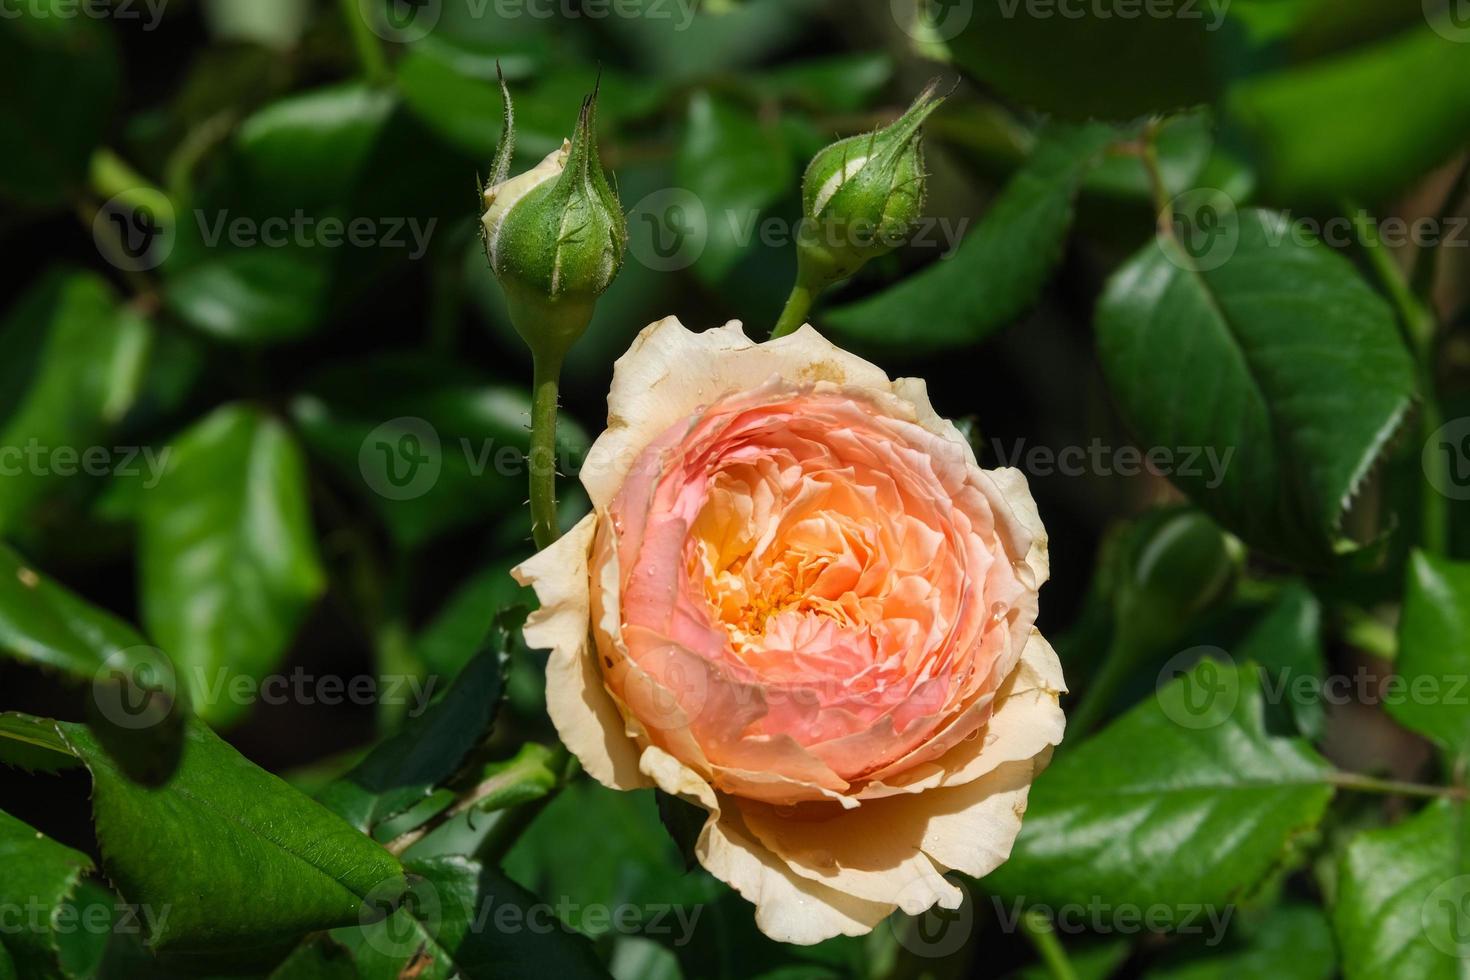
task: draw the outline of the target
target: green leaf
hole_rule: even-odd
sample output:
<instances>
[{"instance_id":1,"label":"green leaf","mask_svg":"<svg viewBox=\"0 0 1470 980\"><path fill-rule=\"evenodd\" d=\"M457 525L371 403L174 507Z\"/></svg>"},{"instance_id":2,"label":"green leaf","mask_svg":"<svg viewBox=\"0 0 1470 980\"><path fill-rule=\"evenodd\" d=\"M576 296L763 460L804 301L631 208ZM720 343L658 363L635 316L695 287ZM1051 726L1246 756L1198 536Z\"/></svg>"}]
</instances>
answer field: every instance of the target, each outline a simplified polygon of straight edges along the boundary
<instances>
[{"instance_id":1,"label":"green leaf","mask_svg":"<svg viewBox=\"0 0 1470 980\"><path fill-rule=\"evenodd\" d=\"M58 914L57 944L62 971L71 978L92 978L97 976L106 953L118 910L118 899L109 889L94 879L83 879Z\"/></svg>"},{"instance_id":2,"label":"green leaf","mask_svg":"<svg viewBox=\"0 0 1470 980\"><path fill-rule=\"evenodd\" d=\"M400 732L374 749L356 768L318 795L321 802L364 832L371 833L382 821L419 803L460 768L466 756L486 735L494 719L504 688L506 661L498 651L486 651L471 661L444 696L417 717L411 717Z\"/></svg>"},{"instance_id":3,"label":"green leaf","mask_svg":"<svg viewBox=\"0 0 1470 980\"><path fill-rule=\"evenodd\" d=\"M1081 5L1063 13L1058 6L1027 7L1027 0L1001 0L991 3L916 6L935 11L935 34L949 39L949 49L960 68L1012 100L1063 118L1078 119L1090 117L1124 120L1208 101L1217 89L1221 66L1210 41L1229 7L1229 0L1206 0L1177 9L1181 16L1122 17L1109 7ZM1035 16L1032 10L1050 10L1053 16Z\"/></svg>"},{"instance_id":4,"label":"green leaf","mask_svg":"<svg viewBox=\"0 0 1470 980\"><path fill-rule=\"evenodd\" d=\"M1463 805L1438 800L1397 826L1363 832L1350 843L1340 862L1338 892L1332 913L1347 980L1464 980L1465 959L1470 953L1466 930L1470 920L1470 828Z\"/></svg>"},{"instance_id":5,"label":"green leaf","mask_svg":"<svg viewBox=\"0 0 1470 980\"><path fill-rule=\"evenodd\" d=\"M269 980L359 980L360 975L351 952L328 935L319 934L305 941L270 973Z\"/></svg>"},{"instance_id":6,"label":"green leaf","mask_svg":"<svg viewBox=\"0 0 1470 980\"><path fill-rule=\"evenodd\" d=\"M1332 203L1346 195L1378 201L1452 156L1463 144L1461 135L1470 125L1470 45L1443 35L1422 20L1417 26L1379 42L1316 61L1241 81L1231 89L1225 101L1227 127L1254 147L1264 177L1277 195L1290 199Z\"/></svg>"},{"instance_id":7,"label":"green leaf","mask_svg":"<svg viewBox=\"0 0 1470 980\"><path fill-rule=\"evenodd\" d=\"M1108 126L1056 126L1046 132L1024 167L1017 172L975 227L951 255L943 256L919 272L873 296L822 314L821 321L840 337L892 355L916 355L974 344L1014 320L1033 304L1061 255L1073 218L1073 204L1080 182L1115 134ZM931 233L931 247L938 247L943 238Z\"/></svg>"},{"instance_id":8,"label":"green leaf","mask_svg":"<svg viewBox=\"0 0 1470 980\"><path fill-rule=\"evenodd\" d=\"M1114 586L1113 609L1115 629L1126 636L1135 656L1174 646L1197 619L1228 595L1239 571L1241 552L1213 521L1193 508L1167 508L1150 511L1133 522L1124 537Z\"/></svg>"},{"instance_id":9,"label":"green leaf","mask_svg":"<svg viewBox=\"0 0 1470 980\"><path fill-rule=\"evenodd\" d=\"M116 461L106 435L134 403L153 334L147 320L120 304L106 282L91 273L53 273L27 293L0 329L4 334L41 332L35 363L27 363L25 381L16 388L17 398L0 434L0 532L13 534L64 479L79 477L85 480L99 467L110 468Z\"/></svg>"},{"instance_id":10,"label":"green leaf","mask_svg":"<svg viewBox=\"0 0 1470 980\"><path fill-rule=\"evenodd\" d=\"M218 40L234 40L252 42L282 51L289 51L299 40L306 27L310 11L309 0L204 0L204 14L211 36Z\"/></svg>"},{"instance_id":11,"label":"green leaf","mask_svg":"<svg viewBox=\"0 0 1470 980\"><path fill-rule=\"evenodd\" d=\"M397 101L393 93L364 84L348 83L296 94L260 110L242 123L234 141L241 176L253 198L256 194L292 207L307 207L316 202L341 200L342 192L363 176L372 150Z\"/></svg>"},{"instance_id":12,"label":"green leaf","mask_svg":"<svg viewBox=\"0 0 1470 980\"><path fill-rule=\"evenodd\" d=\"M618 793L586 779L567 785L519 839L504 861L506 875L538 894L575 896L579 905L568 911L569 924L595 938L612 927L605 917L593 920L587 910L633 906L645 917L653 905L670 904L691 909L713 900L724 887L701 871L687 874L681 853L660 822L653 792ZM586 834L586 827L598 827L598 834ZM618 840L617 848L607 846L607 840Z\"/></svg>"},{"instance_id":13,"label":"green leaf","mask_svg":"<svg viewBox=\"0 0 1470 980\"><path fill-rule=\"evenodd\" d=\"M0 21L0 90L7 94L0 106L0 144L8 149L0 158L0 195L22 205L59 206L85 182L90 155L102 137L119 89L118 59L110 25L78 14L76 7L63 0L41 0L11 8Z\"/></svg>"},{"instance_id":14,"label":"green leaf","mask_svg":"<svg viewBox=\"0 0 1470 980\"><path fill-rule=\"evenodd\" d=\"M483 980L513 976L607 977L590 943L558 922L554 908L502 877L498 872L469 858L447 856L408 863L413 885L397 911L377 924L337 931L333 936L353 951L362 980L396 980L407 975L422 980Z\"/></svg>"},{"instance_id":15,"label":"green leaf","mask_svg":"<svg viewBox=\"0 0 1470 980\"><path fill-rule=\"evenodd\" d=\"M307 443L379 512L396 540L405 545L417 545L453 527L518 510L526 498L525 452L528 448L530 400L523 386L497 384L465 365L420 355L396 354L333 368L315 381L292 405L292 413ZM562 472L570 472L582 459L589 440L564 412L558 426L558 451L563 454Z\"/></svg>"},{"instance_id":16,"label":"green leaf","mask_svg":"<svg viewBox=\"0 0 1470 980\"><path fill-rule=\"evenodd\" d=\"M475 575L458 588L445 602L415 639L416 656L429 673L445 677L455 677L475 653L482 649L494 626L499 612L533 597L509 575L509 570L519 560L511 558L496 563Z\"/></svg>"},{"instance_id":17,"label":"green leaf","mask_svg":"<svg viewBox=\"0 0 1470 980\"><path fill-rule=\"evenodd\" d=\"M455 42L440 28L409 46L397 67L397 87L407 107L435 134L476 158L489 162L500 139L503 115L497 72L499 64L510 81L516 113L516 147L519 157L538 158L557 148L572 132L576 119L576 106L596 85L601 89L598 111L600 129L612 130L659 107L666 89L658 78L632 76L605 66L600 73L584 62L559 63L534 74L517 72L511 58L523 59L518 52L507 57L507 39L499 36L491 45Z\"/></svg>"},{"instance_id":18,"label":"green leaf","mask_svg":"<svg viewBox=\"0 0 1470 980\"><path fill-rule=\"evenodd\" d=\"M892 57L882 52L863 52L800 61L757 74L750 78L750 85L765 97L793 101L808 109L832 112L856 112L866 107L893 75Z\"/></svg>"},{"instance_id":19,"label":"green leaf","mask_svg":"<svg viewBox=\"0 0 1470 980\"><path fill-rule=\"evenodd\" d=\"M79 762L57 732L54 722L18 712L0 712L0 764L15 766L34 772L53 773L78 766Z\"/></svg>"},{"instance_id":20,"label":"green leaf","mask_svg":"<svg viewBox=\"0 0 1470 980\"><path fill-rule=\"evenodd\" d=\"M987 888L1058 908L1084 894L1113 905L1168 906L1176 920L1202 905L1220 908L1243 899L1286 859L1294 841L1317 827L1333 794L1330 768L1304 741L1270 736L1265 730L1259 675L1254 667L1233 668L1208 659L1159 689L1157 696L1132 709L1098 735L1077 746L1065 747L1031 791L1025 822L1009 861L985 880Z\"/></svg>"},{"instance_id":21,"label":"green leaf","mask_svg":"<svg viewBox=\"0 0 1470 980\"><path fill-rule=\"evenodd\" d=\"M503 107L495 76L495 61L430 34L407 49L397 68L398 88L409 108L433 130L448 141L488 161L493 155L501 136Z\"/></svg>"},{"instance_id":22,"label":"green leaf","mask_svg":"<svg viewBox=\"0 0 1470 980\"><path fill-rule=\"evenodd\" d=\"M1387 305L1345 260L1317 242L1294 236L1287 216L1258 210L1224 214L1210 210L1218 219L1209 248L1190 256L1174 237L1153 240L1113 276L1097 308L1098 353L1112 393L1141 445L1210 453L1222 466L1178 467L1174 482L1227 527L1267 553L1322 565L1351 545L1341 532L1342 516L1415 398L1414 369Z\"/></svg>"},{"instance_id":23,"label":"green leaf","mask_svg":"<svg viewBox=\"0 0 1470 980\"><path fill-rule=\"evenodd\" d=\"M611 37L628 49L645 75L683 82L723 75L739 75L739 69L769 58L773 51L796 43L803 29L825 9L819 0L744 0L738 3L664 5L658 0L625 0L618 16L609 18L601 24Z\"/></svg>"},{"instance_id":24,"label":"green leaf","mask_svg":"<svg viewBox=\"0 0 1470 980\"><path fill-rule=\"evenodd\" d=\"M1409 563L1403 609L1399 625L1399 652L1395 664L1402 695L1385 700L1389 713L1403 725L1435 740L1456 760L1470 755L1470 666L1470 563L1456 562L1415 551Z\"/></svg>"},{"instance_id":25,"label":"green leaf","mask_svg":"<svg viewBox=\"0 0 1470 980\"><path fill-rule=\"evenodd\" d=\"M0 810L0 866L6 870L0 878L0 908L7 912L4 932L0 932L0 951L8 951L15 972L26 979L62 976L56 918L84 875L92 870L92 862L87 856L60 844L5 812Z\"/></svg>"},{"instance_id":26,"label":"green leaf","mask_svg":"<svg viewBox=\"0 0 1470 980\"><path fill-rule=\"evenodd\" d=\"M301 338L326 322L334 276L342 264L371 250L354 246L339 233L334 237L343 247L332 246L321 222L331 219L345 229L351 220L367 217L374 222L374 236L391 234L390 220L404 221L417 212L405 206L384 209L355 200L357 192L383 177L371 171L398 104L392 92L358 84L342 84L293 95L259 110L241 123L217 173L194 198L180 203L177 241L165 265L165 301L180 318L202 332L231 342L263 345ZM419 147L426 169L433 160L426 147ZM397 234L407 236L402 223Z\"/></svg>"},{"instance_id":27,"label":"green leaf","mask_svg":"<svg viewBox=\"0 0 1470 980\"><path fill-rule=\"evenodd\" d=\"M1250 927L1242 940L1194 952L1192 956L1178 957L1167 966L1150 970L1144 980L1330 980L1337 975L1336 950L1330 925L1324 912L1315 906L1292 904L1273 909L1263 921Z\"/></svg>"},{"instance_id":28,"label":"green leaf","mask_svg":"<svg viewBox=\"0 0 1470 980\"><path fill-rule=\"evenodd\" d=\"M156 642L174 658L195 710L205 720L223 724L239 719L248 706L229 694L232 683L242 677L256 683L279 664L305 612L325 586L311 526L302 456L282 424L254 408L231 404L216 411L174 442L165 474L145 501L140 524L141 593L145 621Z\"/></svg>"},{"instance_id":29,"label":"green leaf","mask_svg":"<svg viewBox=\"0 0 1470 980\"><path fill-rule=\"evenodd\" d=\"M756 241L763 210L794 187L794 167L776 126L766 124L741 105L701 90L690 99L685 133L676 160L676 182L694 195L698 205L685 213L690 223L686 233L692 241L704 243L693 268L708 284L720 281L739 261L743 252Z\"/></svg>"},{"instance_id":30,"label":"green leaf","mask_svg":"<svg viewBox=\"0 0 1470 980\"><path fill-rule=\"evenodd\" d=\"M1320 603L1305 586L1294 582L1289 585L1244 638L1236 650L1237 659L1253 661L1263 668L1268 689L1279 690L1286 699L1297 731L1315 741L1321 737L1325 729L1325 716L1319 686L1327 670L1322 643L1322 616Z\"/></svg>"},{"instance_id":31,"label":"green leaf","mask_svg":"<svg viewBox=\"0 0 1470 980\"><path fill-rule=\"evenodd\" d=\"M115 657L122 652L145 646L145 641L130 625L89 603L32 569L18 554L0 544L0 649L21 660L63 672L75 679L91 683L105 665L123 666Z\"/></svg>"},{"instance_id":32,"label":"green leaf","mask_svg":"<svg viewBox=\"0 0 1470 980\"><path fill-rule=\"evenodd\" d=\"M363 901L393 902L405 888L401 867L387 852L325 808L247 760L197 720L187 722L181 760L174 774L162 785L150 788L125 777L86 726L61 723L60 732L92 773L94 817L108 875L130 902L171 910L157 921L150 941L155 948L224 949L265 945L312 931L356 923L373 911ZM242 900L242 896L262 896L262 901Z\"/></svg>"},{"instance_id":33,"label":"green leaf","mask_svg":"<svg viewBox=\"0 0 1470 980\"><path fill-rule=\"evenodd\" d=\"M327 301L330 273L323 249L254 247L222 249L216 257L189 267L169 277L166 293L168 308L204 334L230 342L265 345L302 338L318 327Z\"/></svg>"}]
</instances>

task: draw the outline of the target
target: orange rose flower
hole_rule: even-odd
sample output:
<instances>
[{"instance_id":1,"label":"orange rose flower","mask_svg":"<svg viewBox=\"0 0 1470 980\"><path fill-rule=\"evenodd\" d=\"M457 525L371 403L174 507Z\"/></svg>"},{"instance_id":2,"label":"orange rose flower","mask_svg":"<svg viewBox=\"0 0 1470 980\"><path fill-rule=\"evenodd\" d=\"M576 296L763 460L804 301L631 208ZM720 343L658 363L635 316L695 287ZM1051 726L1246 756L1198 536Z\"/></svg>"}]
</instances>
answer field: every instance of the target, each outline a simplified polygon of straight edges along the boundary
<instances>
[{"instance_id":1,"label":"orange rose flower","mask_svg":"<svg viewBox=\"0 0 1470 980\"><path fill-rule=\"evenodd\" d=\"M657 786L709 811L695 851L703 866L755 903L757 924L771 938L800 944L865 933L897 907L911 914L960 904L962 893L944 871L983 876L1006 859L1020 827L1030 785L1063 735L1062 676L1055 654L1034 628L1038 589L1048 574L1045 533L1021 472L980 469L960 432L934 412L921 380L890 381L879 368L834 346L809 327L765 345L750 342L737 323L696 335L670 317L647 328L616 365L606 430L592 447L581 475L594 513L514 572L541 600L524 633L530 646L550 649L546 691L550 714L564 742L593 777L616 790Z\"/></svg>"}]
</instances>

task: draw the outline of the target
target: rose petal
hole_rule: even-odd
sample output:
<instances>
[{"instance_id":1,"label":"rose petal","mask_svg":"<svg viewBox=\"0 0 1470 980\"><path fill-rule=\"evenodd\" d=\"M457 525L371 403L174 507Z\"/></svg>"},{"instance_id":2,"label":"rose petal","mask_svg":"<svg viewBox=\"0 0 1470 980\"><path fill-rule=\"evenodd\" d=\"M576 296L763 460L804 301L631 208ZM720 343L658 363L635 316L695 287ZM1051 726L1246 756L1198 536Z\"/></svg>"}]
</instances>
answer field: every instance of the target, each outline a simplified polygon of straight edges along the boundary
<instances>
[{"instance_id":1,"label":"rose petal","mask_svg":"<svg viewBox=\"0 0 1470 980\"><path fill-rule=\"evenodd\" d=\"M610 788L628 790L650 785L638 768L638 747L625 735L622 717L603 684L590 641L591 604L588 557L596 527L596 517L590 514L557 541L511 571L518 583L534 588L540 607L529 616L523 631L528 647L551 650L547 666L547 707L560 738L593 777Z\"/></svg>"},{"instance_id":2,"label":"rose petal","mask_svg":"<svg viewBox=\"0 0 1470 980\"><path fill-rule=\"evenodd\" d=\"M799 876L762 846L741 822L738 811L725 809L712 788L674 757L653 746L644 751L641 763L644 772L663 790L704 807L710 814L696 844L695 853L702 866L756 905L756 926L773 940L809 946L840 935L863 936L897 907L892 903L866 901Z\"/></svg>"}]
</instances>

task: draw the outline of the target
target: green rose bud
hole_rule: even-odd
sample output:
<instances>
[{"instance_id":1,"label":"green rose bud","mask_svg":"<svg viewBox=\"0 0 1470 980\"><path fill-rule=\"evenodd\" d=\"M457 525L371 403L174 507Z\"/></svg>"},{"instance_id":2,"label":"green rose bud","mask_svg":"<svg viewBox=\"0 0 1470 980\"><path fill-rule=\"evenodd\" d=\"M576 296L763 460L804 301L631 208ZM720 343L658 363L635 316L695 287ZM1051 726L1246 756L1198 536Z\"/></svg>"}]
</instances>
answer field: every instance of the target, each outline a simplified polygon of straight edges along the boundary
<instances>
[{"instance_id":1,"label":"green rose bud","mask_svg":"<svg viewBox=\"0 0 1470 980\"><path fill-rule=\"evenodd\" d=\"M583 102L574 136L530 171L508 178L514 135L512 101L501 80L506 109L505 134L497 150L491 185L484 189L483 239L490 266L506 293L512 323L535 353L559 360L586 328L597 297L608 287L622 265L627 240L624 214L603 172L597 152L595 128L596 90Z\"/></svg>"},{"instance_id":2,"label":"green rose bud","mask_svg":"<svg viewBox=\"0 0 1470 980\"><path fill-rule=\"evenodd\" d=\"M890 125L874 132L838 141L819 152L808 167L803 180L804 217L798 248L806 282L827 285L849 276L869 260L892 250L907 241L923 212L925 181L920 125L944 100L936 94L937 82L927 87L903 116Z\"/></svg>"}]
</instances>

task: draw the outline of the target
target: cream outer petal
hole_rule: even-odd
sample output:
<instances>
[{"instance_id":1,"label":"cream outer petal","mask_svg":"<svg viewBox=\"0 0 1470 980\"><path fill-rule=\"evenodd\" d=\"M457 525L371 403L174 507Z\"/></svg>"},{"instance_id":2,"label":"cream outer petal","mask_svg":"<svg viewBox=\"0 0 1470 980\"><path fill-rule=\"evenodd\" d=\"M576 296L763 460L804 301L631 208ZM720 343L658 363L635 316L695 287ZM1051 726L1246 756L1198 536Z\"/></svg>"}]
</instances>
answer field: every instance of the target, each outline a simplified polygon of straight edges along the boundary
<instances>
[{"instance_id":1,"label":"cream outer petal","mask_svg":"<svg viewBox=\"0 0 1470 980\"><path fill-rule=\"evenodd\" d=\"M590 638L591 605L588 560L596 527L596 516L590 513L556 542L512 570L511 575L521 584L534 588L540 607L530 615L523 630L527 645L536 649L549 649L546 687L548 711L562 741L595 779L612 789L629 790L653 785L639 770L637 745L626 735L623 718L603 683Z\"/></svg>"},{"instance_id":2,"label":"cream outer petal","mask_svg":"<svg viewBox=\"0 0 1470 980\"><path fill-rule=\"evenodd\" d=\"M710 813L695 847L696 857L711 874L730 885L756 907L755 920L759 929L773 940L808 946L839 935L863 936L897 908L894 902L870 902L793 874L776 856L756 841L743 826L738 811L722 809L731 798L717 796L708 783L668 753L651 746L643 751L642 769L663 790L702 806Z\"/></svg>"},{"instance_id":3,"label":"cream outer petal","mask_svg":"<svg viewBox=\"0 0 1470 980\"><path fill-rule=\"evenodd\" d=\"M676 317L668 317L646 327L616 364L608 401L607 428L590 448L581 476L595 509L608 506L622 485L638 454L663 432L729 392L755 388L777 376L794 383L826 381L893 392L893 386L882 369L833 345L808 325L783 338L758 345L744 335L739 320L698 334L687 330Z\"/></svg>"}]
</instances>

